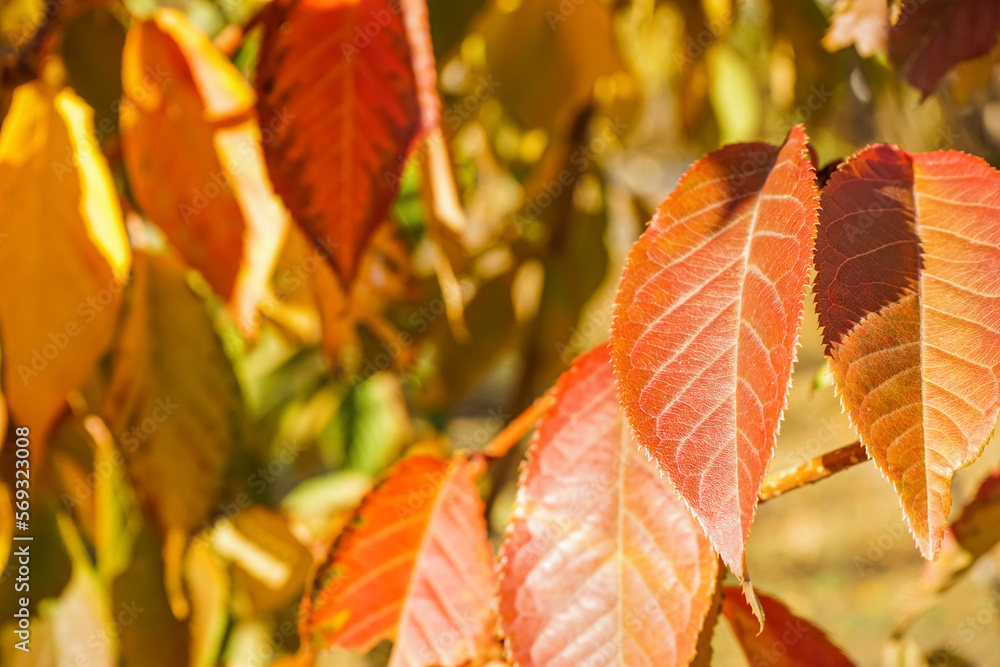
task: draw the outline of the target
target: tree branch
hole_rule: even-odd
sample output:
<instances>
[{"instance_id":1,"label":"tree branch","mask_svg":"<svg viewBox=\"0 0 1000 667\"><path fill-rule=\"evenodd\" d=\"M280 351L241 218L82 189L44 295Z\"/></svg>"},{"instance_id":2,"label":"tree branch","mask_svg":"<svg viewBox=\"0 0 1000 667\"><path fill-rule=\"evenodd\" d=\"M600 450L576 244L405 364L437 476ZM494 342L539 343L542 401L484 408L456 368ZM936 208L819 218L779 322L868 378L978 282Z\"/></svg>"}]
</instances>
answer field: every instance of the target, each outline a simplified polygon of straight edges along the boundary
<instances>
[{"instance_id":1,"label":"tree branch","mask_svg":"<svg viewBox=\"0 0 1000 667\"><path fill-rule=\"evenodd\" d=\"M759 501L763 502L781 495L786 492L821 480L837 472L868 460L868 455L863 445L858 441L849 444L815 458L793 468L777 473L764 483L759 494Z\"/></svg>"}]
</instances>

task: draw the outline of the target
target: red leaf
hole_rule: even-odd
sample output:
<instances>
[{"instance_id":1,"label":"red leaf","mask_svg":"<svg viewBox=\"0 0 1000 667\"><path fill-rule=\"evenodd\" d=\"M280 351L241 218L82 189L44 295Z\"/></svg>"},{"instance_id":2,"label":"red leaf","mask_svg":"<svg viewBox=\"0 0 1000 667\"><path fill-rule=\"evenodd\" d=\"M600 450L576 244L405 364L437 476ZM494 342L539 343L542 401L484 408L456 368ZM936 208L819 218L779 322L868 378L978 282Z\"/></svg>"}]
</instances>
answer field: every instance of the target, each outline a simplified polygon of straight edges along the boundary
<instances>
[{"instance_id":1,"label":"red leaf","mask_svg":"<svg viewBox=\"0 0 1000 667\"><path fill-rule=\"evenodd\" d=\"M647 449L693 511L729 568L742 579L744 546L750 530L764 473L771 459L790 380L809 269L817 195L803 129L795 127L782 148L760 143L728 146L701 159L682 178L630 252L617 295L612 334L614 360L623 408L640 444Z\"/></svg>"},{"instance_id":2,"label":"red leaf","mask_svg":"<svg viewBox=\"0 0 1000 667\"><path fill-rule=\"evenodd\" d=\"M889 30L889 56L897 68L906 72L907 79L926 96L930 95L950 68L962 61L988 54L996 44L1000 25L1000 5L994 0L906 0L901 7L898 20Z\"/></svg>"},{"instance_id":3,"label":"red leaf","mask_svg":"<svg viewBox=\"0 0 1000 667\"><path fill-rule=\"evenodd\" d=\"M849 667L854 664L819 628L795 615L783 604L774 598L764 595L758 596L768 620L762 632L755 616L737 588L727 587L724 592L723 613L731 625L735 635L749 662L753 665L764 664L779 667Z\"/></svg>"},{"instance_id":4,"label":"red leaf","mask_svg":"<svg viewBox=\"0 0 1000 667\"><path fill-rule=\"evenodd\" d=\"M700 629L711 605L719 563L697 523L629 437L617 402L608 348L602 345L579 358L555 385L555 405L538 427L520 478L516 509L501 550L501 623L518 665L552 667L591 664L686 666L694 655Z\"/></svg>"},{"instance_id":5,"label":"red leaf","mask_svg":"<svg viewBox=\"0 0 1000 667\"><path fill-rule=\"evenodd\" d=\"M895 147L880 145L864 149L839 168L823 191L816 257L817 308L836 385L867 450L901 497L903 509L921 552L929 559L936 555L951 506L950 484L954 471L976 459L985 444L1000 411L1000 269L1000 174L980 159L952 151L913 155Z\"/></svg>"},{"instance_id":6,"label":"red leaf","mask_svg":"<svg viewBox=\"0 0 1000 667\"><path fill-rule=\"evenodd\" d=\"M421 127L421 112L429 123L438 115L427 99L433 97L433 63L421 0L393 3L383 0L301 0L275 7L267 21L258 70L259 112L266 139L269 130L272 138L265 142L265 157L275 185L299 225L324 254L343 282L349 283L356 274L362 252L392 203L411 143ZM413 48L408 41L408 35L417 41Z\"/></svg>"},{"instance_id":7,"label":"red leaf","mask_svg":"<svg viewBox=\"0 0 1000 667\"><path fill-rule=\"evenodd\" d=\"M496 615L493 557L487 536L482 502L464 460L444 461L426 456L408 457L395 466L386 480L362 502L349 527L337 540L326 563L318 569L311 592L304 599L300 633L327 648L334 646L365 653L384 637L396 639L389 667L457 666L484 654L493 639Z\"/></svg>"}]
</instances>

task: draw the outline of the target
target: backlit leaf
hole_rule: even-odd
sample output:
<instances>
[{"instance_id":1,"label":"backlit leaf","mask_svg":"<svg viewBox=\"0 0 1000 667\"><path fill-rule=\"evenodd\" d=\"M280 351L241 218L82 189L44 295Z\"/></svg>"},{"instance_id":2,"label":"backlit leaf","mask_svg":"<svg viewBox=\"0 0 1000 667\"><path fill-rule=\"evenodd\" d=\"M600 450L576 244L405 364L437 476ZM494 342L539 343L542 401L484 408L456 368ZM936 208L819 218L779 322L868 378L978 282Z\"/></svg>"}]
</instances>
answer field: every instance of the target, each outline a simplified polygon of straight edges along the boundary
<instances>
[{"instance_id":1,"label":"backlit leaf","mask_svg":"<svg viewBox=\"0 0 1000 667\"><path fill-rule=\"evenodd\" d=\"M926 558L934 558L946 527L951 502L950 485L954 472L975 459L985 445L1000 410L1000 268L1000 174L980 159L952 151L916 154L880 144L860 151L837 170L824 189L816 256L816 295L819 318L838 392L872 459L895 487L915 540Z\"/></svg>"},{"instance_id":2,"label":"backlit leaf","mask_svg":"<svg viewBox=\"0 0 1000 667\"><path fill-rule=\"evenodd\" d=\"M724 590L723 613L729 622L738 641L751 665L774 665L782 667L851 667L854 663L813 624L795 615L781 602L766 595L760 595L759 599L768 621L761 632L757 619L738 588L729 587Z\"/></svg>"},{"instance_id":3,"label":"backlit leaf","mask_svg":"<svg viewBox=\"0 0 1000 667\"><path fill-rule=\"evenodd\" d=\"M696 162L656 213L648 228L630 252L618 290L612 329L612 352L623 408L640 445L646 448L700 521L714 547L737 576L743 577L743 555L764 473L771 459L790 379L809 268L816 215L816 192L803 129L795 127L782 148L760 143L728 146Z\"/></svg>"},{"instance_id":4,"label":"backlit leaf","mask_svg":"<svg viewBox=\"0 0 1000 667\"><path fill-rule=\"evenodd\" d=\"M43 441L65 404L66 395L82 383L111 342L124 283L129 273L130 255L119 206L108 167L92 135L92 110L71 91L38 82L19 86L0 134L0 319L2 323L4 384L12 422L30 426L36 443Z\"/></svg>"},{"instance_id":5,"label":"backlit leaf","mask_svg":"<svg viewBox=\"0 0 1000 667\"><path fill-rule=\"evenodd\" d=\"M908 81L922 92L925 97L931 94L947 71L959 62L987 54L996 45L1000 26L1000 5L993 0L904 0L898 18L889 31L889 56L896 67L905 72Z\"/></svg>"},{"instance_id":6,"label":"backlit leaf","mask_svg":"<svg viewBox=\"0 0 1000 667\"><path fill-rule=\"evenodd\" d=\"M834 6L834 12L830 26L822 42L824 47L832 51L854 45L859 55L869 57L885 50L889 22L889 8L886 0L838 0Z\"/></svg>"},{"instance_id":7,"label":"backlit leaf","mask_svg":"<svg viewBox=\"0 0 1000 667\"><path fill-rule=\"evenodd\" d=\"M715 590L718 560L699 526L630 437L618 404L608 348L602 345L579 358L555 386L556 404L539 425L521 475L516 506L501 551L501 624L516 662L523 667L589 665L687 665L695 653L698 638Z\"/></svg>"},{"instance_id":8,"label":"backlit leaf","mask_svg":"<svg viewBox=\"0 0 1000 667\"><path fill-rule=\"evenodd\" d=\"M358 271L361 255L395 195L410 146L421 126L421 111L414 66L426 67L430 49L410 47L406 23L421 18L406 15L415 3L380 0L349 0L333 3L322 0L301 0L276 6L268 13L257 78L261 126L272 133L272 140L265 143L265 157L276 188L299 225L329 261L343 283L349 283ZM425 56L415 62L417 52Z\"/></svg>"},{"instance_id":9,"label":"backlit leaf","mask_svg":"<svg viewBox=\"0 0 1000 667\"><path fill-rule=\"evenodd\" d=\"M185 267L165 256L136 254L134 283L127 312L114 352L114 366L103 414L123 453L138 492L163 530L174 528L187 531L197 528L216 504L239 425L240 403L237 382L201 299L185 283Z\"/></svg>"},{"instance_id":10,"label":"backlit leaf","mask_svg":"<svg viewBox=\"0 0 1000 667\"><path fill-rule=\"evenodd\" d=\"M144 212L164 233L190 265L199 270L217 293L230 302L244 330L252 331L256 306L265 293L284 231L286 216L271 187L264 167L259 130L253 116L255 97L252 89L222 53L177 10L158 9L148 21L133 21L125 47L122 79L126 98L121 107L121 130L124 156L133 193Z\"/></svg>"},{"instance_id":11,"label":"backlit leaf","mask_svg":"<svg viewBox=\"0 0 1000 667\"><path fill-rule=\"evenodd\" d=\"M424 456L406 458L394 467L385 481L364 499L348 529L338 538L326 563L318 570L311 593L304 599L300 630L305 640L365 653L384 637L396 639L389 667L456 666L483 655L492 641L496 615L492 549L487 540L483 504L469 474L468 464L461 460L446 461Z\"/></svg>"}]
</instances>

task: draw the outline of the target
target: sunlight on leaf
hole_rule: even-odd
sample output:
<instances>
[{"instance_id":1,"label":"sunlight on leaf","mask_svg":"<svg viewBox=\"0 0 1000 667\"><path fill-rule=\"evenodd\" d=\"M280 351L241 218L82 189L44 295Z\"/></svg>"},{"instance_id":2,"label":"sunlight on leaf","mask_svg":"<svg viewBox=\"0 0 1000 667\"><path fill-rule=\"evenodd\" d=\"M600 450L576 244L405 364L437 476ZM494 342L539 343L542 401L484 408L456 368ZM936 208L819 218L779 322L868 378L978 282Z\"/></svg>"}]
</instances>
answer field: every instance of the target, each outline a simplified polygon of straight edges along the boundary
<instances>
[{"instance_id":1,"label":"sunlight on leaf","mask_svg":"<svg viewBox=\"0 0 1000 667\"><path fill-rule=\"evenodd\" d=\"M264 167L260 131L253 117L255 94L234 66L176 10L159 9L149 21L134 21L125 45L123 76L125 102L120 106L123 151L133 193L149 219L159 226L191 267L200 270L214 290L230 302L245 334L253 335L257 303L264 297L286 223L286 215L274 193Z\"/></svg>"},{"instance_id":2,"label":"sunlight on leaf","mask_svg":"<svg viewBox=\"0 0 1000 667\"><path fill-rule=\"evenodd\" d=\"M623 409L636 436L693 511L729 568L742 580L744 551L757 505L757 495L773 452L791 377L812 250L817 198L804 130L796 126L783 147L760 144L737 144L719 150L696 162L657 211L647 230L631 249L618 290L612 330L613 356Z\"/></svg>"},{"instance_id":3,"label":"sunlight on leaf","mask_svg":"<svg viewBox=\"0 0 1000 667\"><path fill-rule=\"evenodd\" d=\"M65 404L66 394L80 385L111 342L123 286L129 273L130 255L120 210L108 167L92 135L92 110L72 92L42 81L23 85L16 90L12 107L0 130L0 314L4 347L4 382L11 419L16 423L30 425L34 439L40 446Z\"/></svg>"},{"instance_id":4,"label":"sunlight on leaf","mask_svg":"<svg viewBox=\"0 0 1000 667\"><path fill-rule=\"evenodd\" d=\"M580 357L555 386L556 405L540 422L519 481L516 506L501 549L501 624L516 662L524 667L565 667L582 664L685 666L693 658L701 629L712 602L719 562L698 524L630 437L618 404L608 349L602 345Z\"/></svg>"},{"instance_id":5,"label":"sunlight on leaf","mask_svg":"<svg viewBox=\"0 0 1000 667\"><path fill-rule=\"evenodd\" d=\"M990 436L1000 410L1000 287L994 276L1000 275L1000 174L980 159L953 151L912 154L891 146L877 145L862 150L838 168L823 191L816 255L816 303L830 364L841 399L874 462L897 490L910 528L924 557L934 559L948 522L953 472L977 459Z\"/></svg>"},{"instance_id":6,"label":"sunlight on leaf","mask_svg":"<svg viewBox=\"0 0 1000 667\"><path fill-rule=\"evenodd\" d=\"M482 503L463 460L444 461L424 456L406 458L393 468L387 479L363 500L349 528L337 539L327 561L318 569L312 589L304 599L300 628L303 640L329 647L335 646L363 653L388 636L396 638L389 667L421 667L432 664L454 667L484 656L492 644L496 613L493 555L487 537Z\"/></svg>"}]
</instances>

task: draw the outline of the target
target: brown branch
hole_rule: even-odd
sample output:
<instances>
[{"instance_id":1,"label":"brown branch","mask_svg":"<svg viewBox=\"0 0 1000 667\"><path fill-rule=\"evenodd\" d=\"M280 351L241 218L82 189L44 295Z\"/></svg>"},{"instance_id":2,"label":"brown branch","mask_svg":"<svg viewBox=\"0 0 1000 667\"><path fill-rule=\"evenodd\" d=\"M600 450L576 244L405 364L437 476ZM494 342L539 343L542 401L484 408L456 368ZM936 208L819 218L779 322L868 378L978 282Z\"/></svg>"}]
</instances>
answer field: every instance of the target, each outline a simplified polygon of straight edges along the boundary
<instances>
[{"instance_id":1,"label":"brown branch","mask_svg":"<svg viewBox=\"0 0 1000 667\"><path fill-rule=\"evenodd\" d=\"M780 472L773 476L764 483L759 494L759 501L763 502L781 495L786 492L821 480L837 472L868 460L868 455L863 445L858 440L790 469Z\"/></svg>"}]
</instances>

